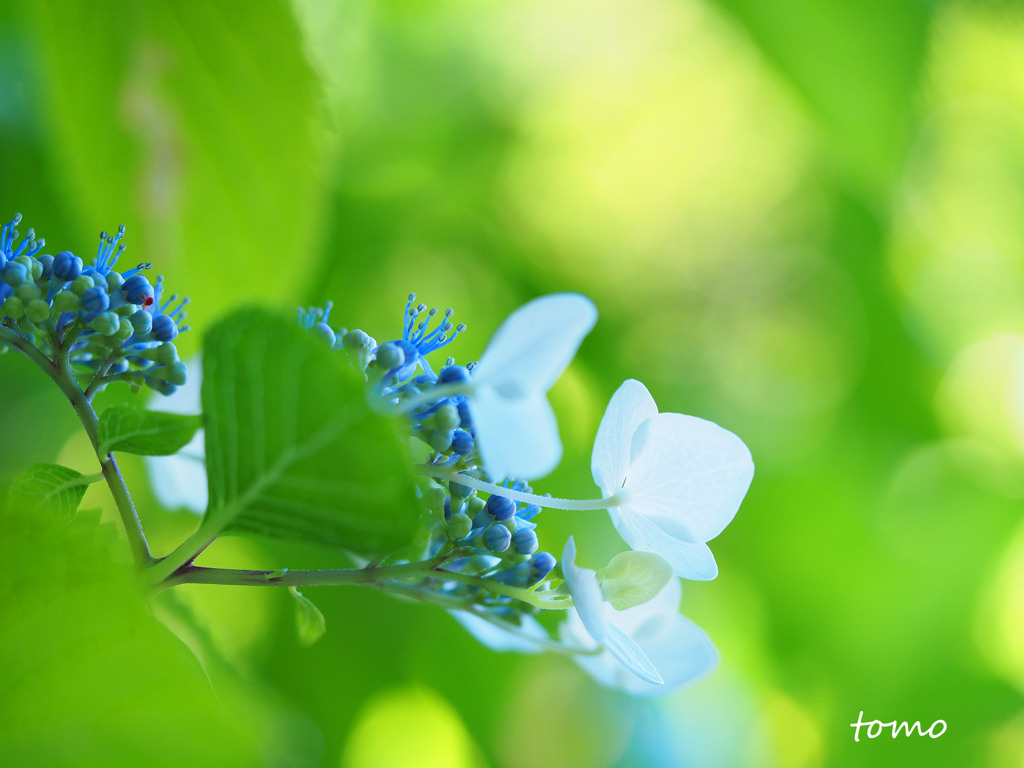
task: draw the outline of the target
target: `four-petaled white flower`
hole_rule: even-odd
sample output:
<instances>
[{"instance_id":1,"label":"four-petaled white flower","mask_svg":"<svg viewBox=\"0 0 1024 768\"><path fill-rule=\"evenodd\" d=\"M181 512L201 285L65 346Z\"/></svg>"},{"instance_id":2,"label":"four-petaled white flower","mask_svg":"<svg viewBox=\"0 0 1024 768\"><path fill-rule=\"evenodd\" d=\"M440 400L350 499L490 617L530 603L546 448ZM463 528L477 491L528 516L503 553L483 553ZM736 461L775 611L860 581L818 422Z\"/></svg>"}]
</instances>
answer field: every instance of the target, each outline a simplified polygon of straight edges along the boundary
<instances>
[{"instance_id":1,"label":"four-petaled white flower","mask_svg":"<svg viewBox=\"0 0 1024 768\"><path fill-rule=\"evenodd\" d=\"M576 663L601 684L638 696L666 695L705 676L714 669L718 661L717 650L702 629L678 612L681 590L679 579L671 578L653 599L618 612L606 602L600 603L600 589L594 572L574 566L571 561L575 554L571 538L562 561L563 573L570 584L576 609L561 627L560 638L566 645L588 648L603 645L603 651L596 653L581 653L573 656ZM595 625L600 633L603 625L604 640L594 634ZM655 671L658 683L647 673Z\"/></svg>"},{"instance_id":2,"label":"four-petaled white flower","mask_svg":"<svg viewBox=\"0 0 1024 768\"><path fill-rule=\"evenodd\" d=\"M733 519L752 480L754 468L749 449L736 435L707 420L675 413L661 413L643 383L628 379L614 394L603 417L595 440L592 462L593 479L605 495L619 502L608 510L617 531L634 550L655 552L668 560L676 576L707 581L717 576L717 565L705 542L717 536Z\"/></svg>"},{"instance_id":3,"label":"four-petaled white flower","mask_svg":"<svg viewBox=\"0 0 1024 768\"><path fill-rule=\"evenodd\" d=\"M513 312L494 334L473 372L468 402L471 419L477 435L477 445L487 471L498 480L507 477L534 479L550 473L560 462L562 451L556 420L546 394L571 361L584 338L597 321L597 310L591 299L576 293L560 293L535 299Z\"/></svg>"},{"instance_id":4,"label":"four-petaled white flower","mask_svg":"<svg viewBox=\"0 0 1024 768\"><path fill-rule=\"evenodd\" d=\"M167 509L185 509L200 514L205 512L208 502L208 489L205 465L204 430L199 430L190 442L176 454L169 456L146 456L145 461L155 497ZM201 361L197 359L188 363L189 375L186 383L169 396L160 396L156 403L156 410L179 414L195 414L201 412L200 396L202 377Z\"/></svg>"}]
</instances>

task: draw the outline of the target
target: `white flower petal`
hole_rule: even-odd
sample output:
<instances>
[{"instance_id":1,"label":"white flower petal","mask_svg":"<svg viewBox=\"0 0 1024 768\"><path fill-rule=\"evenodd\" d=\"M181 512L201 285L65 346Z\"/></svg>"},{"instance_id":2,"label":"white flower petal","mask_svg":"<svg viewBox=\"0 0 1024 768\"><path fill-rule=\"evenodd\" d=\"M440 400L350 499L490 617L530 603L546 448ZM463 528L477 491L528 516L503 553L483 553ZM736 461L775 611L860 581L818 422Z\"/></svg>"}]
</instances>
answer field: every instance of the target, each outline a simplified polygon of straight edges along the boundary
<instances>
[{"instance_id":1,"label":"white flower petal","mask_svg":"<svg viewBox=\"0 0 1024 768\"><path fill-rule=\"evenodd\" d=\"M718 576L718 568L712 552L704 542L693 543L680 540L670 535L657 525L641 515L626 509L614 510L610 510L613 523L621 536L632 549L640 551L655 552L667 560L676 576L694 580L712 580Z\"/></svg>"},{"instance_id":2,"label":"white flower petal","mask_svg":"<svg viewBox=\"0 0 1024 768\"><path fill-rule=\"evenodd\" d=\"M624 382L613 395L602 418L595 440L592 457L592 472L594 480L603 493L610 495L620 487L628 471L630 459L630 447L634 434L641 423L658 414L657 406L652 396L641 382L631 379Z\"/></svg>"},{"instance_id":3,"label":"white flower petal","mask_svg":"<svg viewBox=\"0 0 1024 768\"><path fill-rule=\"evenodd\" d=\"M633 459L624 486L629 495L622 507L645 517L676 538L692 542L705 542L717 536L735 516L752 480L754 467L750 453L743 441L734 434L709 421L681 414L663 413L640 424L634 439Z\"/></svg>"},{"instance_id":4,"label":"white flower petal","mask_svg":"<svg viewBox=\"0 0 1024 768\"><path fill-rule=\"evenodd\" d=\"M480 642L491 649L498 652L538 653L546 649L541 643L533 640L550 642L549 635L536 619L527 615L521 616L522 625L506 630L489 621L466 611L448 611L452 616L472 635Z\"/></svg>"},{"instance_id":5,"label":"white flower petal","mask_svg":"<svg viewBox=\"0 0 1024 768\"><path fill-rule=\"evenodd\" d=\"M626 611L617 612L609 618L619 630L631 638L657 670L664 683L660 685L645 681L628 669L609 653L574 656L576 663L601 684L637 696L666 695L694 682L712 671L718 662L718 654L707 635L694 623L677 612L680 593L679 581L673 580L654 600ZM574 614L563 627L561 634L565 643L578 643L580 634L585 632L579 619Z\"/></svg>"},{"instance_id":6,"label":"white flower petal","mask_svg":"<svg viewBox=\"0 0 1024 768\"><path fill-rule=\"evenodd\" d=\"M607 651L613 656L629 671L647 683L661 685L665 682L654 665L637 643L614 624L610 623L606 625L604 644Z\"/></svg>"},{"instance_id":7,"label":"white flower petal","mask_svg":"<svg viewBox=\"0 0 1024 768\"><path fill-rule=\"evenodd\" d=\"M589 634L597 643L605 643L606 629L604 618L604 601L595 571L579 567L575 563L576 550L574 540L571 536L565 545L561 563L563 575L573 600L575 611Z\"/></svg>"},{"instance_id":8,"label":"white flower petal","mask_svg":"<svg viewBox=\"0 0 1024 768\"><path fill-rule=\"evenodd\" d=\"M581 294L561 293L540 297L514 311L494 334L474 371L474 383L492 387L507 397L518 397L530 392L544 393L551 387L572 360L582 340L593 327L598 316L594 302Z\"/></svg>"},{"instance_id":9,"label":"white flower petal","mask_svg":"<svg viewBox=\"0 0 1024 768\"><path fill-rule=\"evenodd\" d=\"M145 462L150 479L154 495L161 505L169 509L185 509L200 514L204 513L208 504L208 490L205 466L205 453L204 430L199 430L190 442L174 456L145 456ZM185 384L169 396L160 396L153 401L154 410L180 414L193 414L201 412L201 399L202 366L199 358L188 362L188 377Z\"/></svg>"},{"instance_id":10,"label":"white flower petal","mask_svg":"<svg viewBox=\"0 0 1024 768\"><path fill-rule=\"evenodd\" d=\"M563 454L554 411L542 393L525 399L508 399L488 388L480 388L468 403L471 417L476 433L476 444L486 469L494 479L499 480L509 477L535 479L548 474L556 468Z\"/></svg>"}]
</instances>

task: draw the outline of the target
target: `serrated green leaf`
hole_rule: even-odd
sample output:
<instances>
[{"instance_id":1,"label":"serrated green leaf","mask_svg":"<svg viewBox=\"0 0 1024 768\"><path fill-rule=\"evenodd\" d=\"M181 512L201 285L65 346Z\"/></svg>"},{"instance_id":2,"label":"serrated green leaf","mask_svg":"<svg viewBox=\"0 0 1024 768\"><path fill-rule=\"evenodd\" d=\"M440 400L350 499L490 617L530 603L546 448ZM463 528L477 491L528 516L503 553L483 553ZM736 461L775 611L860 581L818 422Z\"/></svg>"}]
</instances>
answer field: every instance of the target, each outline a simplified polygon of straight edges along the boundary
<instances>
[{"instance_id":1,"label":"serrated green leaf","mask_svg":"<svg viewBox=\"0 0 1024 768\"><path fill-rule=\"evenodd\" d=\"M300 329L294 320L256 309L239 310L210 330L204 347L202 399L206 423L206 448L210 501L203 525L207 532L236 531L314 542L362 553L387 553L410 542L420 524L420 511L407 456L391 419L373 411L367 400L366 382L342 355Z\"/></svg>"},{"instance_id":2,"label":"serrated green leaf","mask_svg":"<svg viewBox=\"0 0 1024 768\"><path fill-rule=\"evenodd\" d=\"M71 519L82 500L89 484L100 478L93 476L86 476L77 471L61 465L44 463L33 466L15 478L9 491L8 502L10 506L38 512L45 511L60 519Z\"/></svg>"},{"instance_id":3,"label":"serrated green leaf","mask_svg":"<svg viewBox=\"0 0 1024 768\"><path fill-rule=\"evenodd\" d=\"M326 630L326 623L325 618L317 606L310 600L301 594L296 588L292 587L289 591L295 600L296 616L296 624L299 642L302 646L309 647L323 636Z\"/></svg>"},{"instance_id":4,"label":"serrated green leaf","mask_svg":"<svg viewBox=\"0 0 1024 768\"><path fill-rule=\"evenodd\" d=\"M665 559L655 553L636 551L627 551L617 555L609 562L608 566L597 573L604 597L616 610L625 610L647 602L655 597L665 586L672 577L671 567Z\"/></svg>"},{"instance_id":5,"label":"serrated green leaf","mask_svg":"<svg viewBox=\"0 0 1024 768\"><path fill-rule=\"evenodd\" d=\"M202 424L200 416L167 413L121 406L106 409L100 417L98 430L101 455L114 450L143 455L173 455L190 441Z\"/></svg>"}]
</instances>

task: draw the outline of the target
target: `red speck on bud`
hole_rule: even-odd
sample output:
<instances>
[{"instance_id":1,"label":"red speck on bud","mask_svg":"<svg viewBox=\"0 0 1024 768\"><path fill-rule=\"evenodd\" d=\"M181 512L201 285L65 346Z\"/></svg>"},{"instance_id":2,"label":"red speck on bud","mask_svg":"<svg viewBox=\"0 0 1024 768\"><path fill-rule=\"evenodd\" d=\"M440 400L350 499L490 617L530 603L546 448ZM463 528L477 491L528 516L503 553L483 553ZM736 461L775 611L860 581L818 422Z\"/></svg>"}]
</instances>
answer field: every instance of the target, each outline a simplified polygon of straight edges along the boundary
<instances>
[{"instance_id":1,"label":"red speck on bud","mask_svg":"<svg viewBox=\"0 0 1024 768\"><path fill-rule=\"evenodd\" d=\"M151 296L147 296L143 303L143 307L148 307L152 306L154 302L154 298Z\"/></svg>"}]
</instances>

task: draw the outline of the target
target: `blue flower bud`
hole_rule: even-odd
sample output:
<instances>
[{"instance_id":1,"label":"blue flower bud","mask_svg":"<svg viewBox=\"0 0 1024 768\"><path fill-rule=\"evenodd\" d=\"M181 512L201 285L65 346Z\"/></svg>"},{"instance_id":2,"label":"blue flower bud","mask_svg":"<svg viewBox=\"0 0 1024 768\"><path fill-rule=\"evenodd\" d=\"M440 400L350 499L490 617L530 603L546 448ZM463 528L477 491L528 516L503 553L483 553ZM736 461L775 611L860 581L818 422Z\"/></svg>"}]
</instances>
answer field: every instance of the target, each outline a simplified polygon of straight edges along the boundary
<instances>
[{"instance_id":1,"label":"blue flower bud","mask_svg":"<svg viewBox=\"0 0 1024 768\"><path fill-rule=\"evenodd\" d=\"M155 295L153 287L144 275L137 273L128 278L120 287L123 292L128 303L143 306L149 306L153 304Z\"/></svg>"},{"instance_id":2,"label":"blue flower bud","mask_svg":"<svg viewBox=\"0 0 1024 768\"><path fill-rule=\"evenodd\" d=\"M533 579L534 583L541 581L551 572L557 563L555 557L547 552L538 552L532 557L531 562L533 570Z\"/></svg>"},{"instance_id":3,"label":"blue flower bud","mask_svg":"<svg viewBox=\"0 0 1024 768\"><path fill-rule=\"evenodd\" d=\"M492 495L488 499L486 505L486 510L493 520L498 521L503 521L508 519L515 515L516 505L512 500L502 496Z\"/></svg>"},{"instance_id":4,"label":"blue flower bud","mask_svg":"<svg viewBox=\"0 0 1024 768\"><path fill-rule=\"evenodd\" d=\"M167 315L160 315L153 319L152 328L152 334L155 339L166 342L171 341L177 337L178 333L178 327L172 318Z\"/></svg>"},{"instance_id":5,"label":"blue flower bud","mask_svg":"<svg viewBox=\"0 0 1024 768\"><path fill-rule=\"evenodd\" d=\"M26 267L19 262L11 260L7 263L3 269L2 274L3 280L12 287L16 287L26 280L28 275L28 271Z\"/></svg>"},{"instance_id":6,"label":"blue flower bud","mask_svg":"<svg viewBox=\"0 0 1024 768\"><path fill-rule=\"evenodd\" d=\"M512 536L506 527L498 524L487 529L483 535L487 548L493 552L504 552L509 548Z\"/></svg>"},{"instance_id":7,"label":"blue flower bud","mask_svg":"<svg viewBox=\"0 0 1024 768\"><path fill-rule=\"evenodd\" d=\"M96 285L84 292L81 297L82 306L85 311L92 313L103 312L108 309L110 302L106 290L98 285Z\"/></svg>"},{"instance_id":8,"label":"blue flower bud","mask_svg":"<svg viewBox=\"0 0 1024 768\"><path fill-rule=\"evenodd\" d=\"M439 382L445 384L453 384L465 382L470 380L470 372L463 366L454 365L444 368L440 373L439 378Z\"/></svg>"},{"instance_id":9,"label":"blue flower bud","mask_svg":"<svg viewBox=\"0 0 1024 768\"><path fill-rule=\"evenodd\" d=\"M459 429L454 431L451 448L454 452L461 456L465 456L472 452L474 448L474 442L472 437L467 431Z\"/></svg>"},{"instance_id":10,"label":"blue flower bud","mask_svg":"<svg viewBox=\"0 0 1024 768\"><path fill-rule=\"evenodd\" d=\"M530 555L537 551L539 544L538 538L534 530L527 528L523 528L516 531L512 538L512 541L515 552L522 555Z\"/></svg>"},{"instance_id":11,"label":"blue flower bud","mask_svg":"<svg viewBox=\"0 0 1024 768\"><path fill-rule=\"evenodd\" d=\"M45 279L49 279L52 274L52 269L54 258L52 255L47 254L39 257L39 262L42 268L41 278Z\"/></svg>"},{"instance_id":12,"label":"blue flower bud","mask_svg":"<svg viewBox=\"0 0 1024 768\"><path fill-rule=\"evenodd\" d=\"M77 257L70 251L63 251L54 256L53 262L53 274L58 278L65 281L73 280L81 274L83 267L83 262L81 258Z\"/></svg>"}]
</instances>

